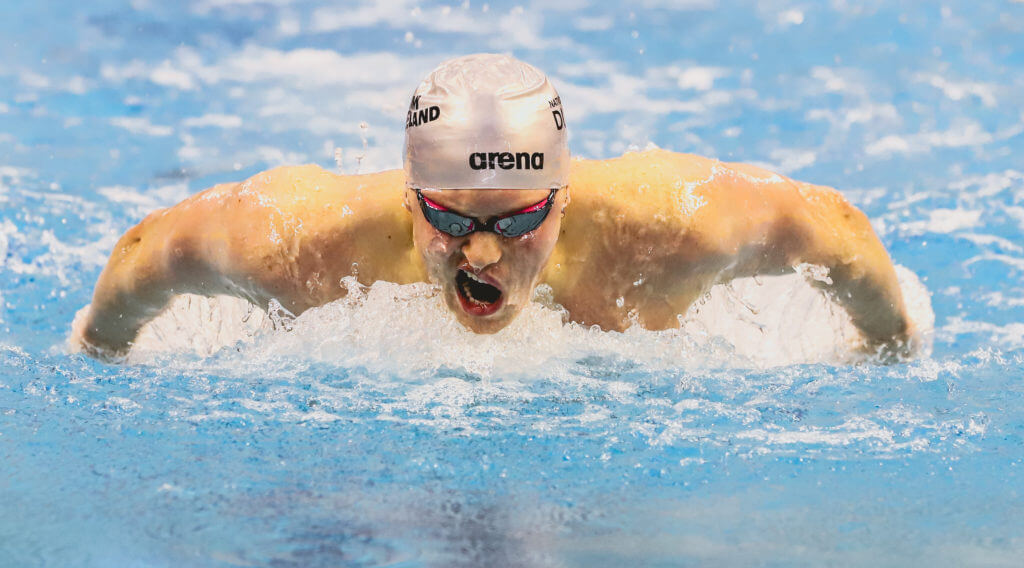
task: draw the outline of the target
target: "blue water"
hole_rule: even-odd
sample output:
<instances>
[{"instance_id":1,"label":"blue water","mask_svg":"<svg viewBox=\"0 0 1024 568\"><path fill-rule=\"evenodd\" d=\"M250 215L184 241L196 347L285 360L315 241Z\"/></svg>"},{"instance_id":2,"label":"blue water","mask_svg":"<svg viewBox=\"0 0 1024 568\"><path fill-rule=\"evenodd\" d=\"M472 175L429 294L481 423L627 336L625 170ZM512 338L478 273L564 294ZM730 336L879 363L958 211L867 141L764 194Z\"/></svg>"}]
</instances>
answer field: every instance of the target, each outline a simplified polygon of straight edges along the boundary
<instances>
[{"instance_id":1,"label":"blue water","mask_svg":"<svg viewBox=\"0 0 1024 568\"><path fill-rule=\"evenodd\" d=\"M524 4L343 3L290 0L105 1L2 4L0 13L0 566L335 566L1018 565L1024 554L1024 33L1024 4L1017 2L739 2L647 0L631 7L578 0ZM208 357L189 352L153 354L130 366L110 366L67 352L63 342L117 237L148 212L220 181L237 180L278 164L312 162L350 174L400 166L402 112L418 79L445 57L481 50L508 51L549 72L565 101L575 154L598 159L648 145L765 165L793 177L837 187L867 213L895 261L922 278L936 316L931 354L894 366L790 361L741 366L660 333L609 334L559 325L556 312L537 306L500 342L468 336L450 325L428 290L375 288L361 305L338 306L300 319L292 332L264 330Z\"/></svg>"}]
</instances>

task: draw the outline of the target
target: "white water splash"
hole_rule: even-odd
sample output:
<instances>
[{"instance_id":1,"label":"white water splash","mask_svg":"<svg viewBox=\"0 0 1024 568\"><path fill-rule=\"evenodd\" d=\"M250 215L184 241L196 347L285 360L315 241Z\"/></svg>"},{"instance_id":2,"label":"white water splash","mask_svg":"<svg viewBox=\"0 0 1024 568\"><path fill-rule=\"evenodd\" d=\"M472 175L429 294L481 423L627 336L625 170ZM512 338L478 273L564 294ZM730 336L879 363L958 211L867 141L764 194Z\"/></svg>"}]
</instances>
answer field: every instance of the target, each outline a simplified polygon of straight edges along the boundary
<instances>
[{"instance_id":1,"label":"white water splash","mask_svg":"<svg viewBox=\"0 0 1024 568\"><path fill-rule=\"evenodd\" d=\"M647 369L718 367L761 367L818 362L845 362L855 359L860 337L847 316L797 274L777 277L739 279L726 286L717 286L690 308L678 329L654 332L635 327L619 334L565 322L565 312L547 298L548 290L540 286L533 301L511 325L495 335L477 335L465 329L446 311L434 287L427 284L398 285L381 281L365 289L350 281L348 297L306 312L294 319L287 314L268 314L238 298L185 296L176 299L168 310L143 328L128 360L142 364L171 351L209 356L231 345L247 361L294 357L409 377L449 370L460 376L525 378L567 374L579 359L593 356L636 363ZM913 273L898 266L901 285L916 332L915 343L921 351L929 351L934 318L928 292Z\"/></svg>"}]
</instances>

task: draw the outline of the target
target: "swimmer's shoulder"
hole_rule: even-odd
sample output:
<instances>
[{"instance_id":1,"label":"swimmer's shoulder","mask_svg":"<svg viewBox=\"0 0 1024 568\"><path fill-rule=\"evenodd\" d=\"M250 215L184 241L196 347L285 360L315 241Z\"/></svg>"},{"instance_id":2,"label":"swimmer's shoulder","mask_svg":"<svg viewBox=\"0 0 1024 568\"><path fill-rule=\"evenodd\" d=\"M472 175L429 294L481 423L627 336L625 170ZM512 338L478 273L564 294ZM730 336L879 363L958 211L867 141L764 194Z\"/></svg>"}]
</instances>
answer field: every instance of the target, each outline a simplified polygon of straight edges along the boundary
<instances>
[{"instance_id":1,"label":"swimmer's shoulder","mask_svg":"<svg viewBox=\"0 0 1024 568\"><path fill-rule=\"evenodd\" d=\"M195 243L201 247L212 240L230 244L227 250L230 255L274 256L281 250L294 250L308 241L345 239L370 224L376 230L398 231L407 220L402 204L404 181L401 171L395 170L363 175L339 175L313 164L278 167L261 172L241 182L220 184L194 195L171 209L154 213L153 217L166 218L181 240Z\"/></svg>"},{"instance_id":2,"label":"swimmer's shoulder","mask_svg":"<svg viewBox=\"0 0 1024 568\"><path fill-rule=\"evenodd\" d=\"M184 242L224 274L243 274L261 287L287 297L297 297L319 287L306 288L307 277L336 283L342 275L337 270L348 270L355 261L369 277L375 275L375 258L405 258L412 248L409 214L402 206L404 175L400 169L361 175L336 174L316 165L274 167L237 183L215 186L190 198L183 206L204 208L192 211L184 210L177 216Z\"/></svg>"},{"instance_id":3,"label":"swimmer's shoulder","mask_svg":"<svg viewBox=\"0 0 1024 568\"><path fill-rule=\"evenodd\" d=\"M661 189L671 187L678 181L692 181L707 178L721 162L717 160L696 155L675 152L658 148L652 148L641 151L630 151L618 157L601 160L578 159L573 160L570 179L570 185L585 187L592 190L604 190L612 192L635 192L637 188L646 185Z\"/></svg>"},{"instance_id":4,"label":"swimmer's shoulder","mask_svg":"<svg viewBox=\"0 0 1024 568\"><path fill-rule=\"evenodd\" d=\"M713 184L716 174L722 167L721 161L692 154L679 153L656 148L640 151L628 152L619 157L603 160L574 160L570 178L573 206L580 210L607 211L622 219L633 219L644 224L661 221L676 230L685 230L693 224L696 217L705 215L705 209L713 197L709 184Z\"/></svg>"},{"instance_id":5,"label":"swimmer's shoulder","mask_svg":"<svg viewBox=\"0 0 1024 568\"><path fill-rule=\"evenodd\" d=\"M240 182L218 184L187 199L181 205L186 208L228 208L238 210L250 210L271 209L285 213L308 215L320 212L329 214L336 209L345 215L358 209L400 206L404 187L404 178L401 170L391 170L367 174L355 175L335 174L315 164L276 167L256 174Z\"/></svg>"},{"instance_id":6,"label":"swimmer's shoulder","mask_svg":"<svg viewBox=\"0 0 1024 568\"><path fill-rule=\"evenodd\" d=\"M756 165L724 162L713 158L652 148L604 160L574 160L570 180L572 201L564 224L570 233L578 233L580 243L590 238L596 227L605 235L624 231L632 234L631 238L647 233L661 235L667 238L682 235L706 248L732 250L737 239L742 241L748 233L772 226L788 216L806 216L813 208L808 203L825 200L843 200L832 188L799 183Z\"/></svg>"},{"instance_id":7,"label":"swimmer's shoulder","mask_svg":"<svg viewBox=\"0 0 1024 568\"><path fill-rule=\"evenodd\" d=\"M820 201L841 202L845 200L838 191L830 187L797 181L754 164L721 161L713 158L655 148L628 152L619 157L602 160L574 160L570 184L574 189L574 201L577 196L593 198L595 202L614 203L620 201L634 201L638 205L648 205L637 213L656 214L655 209L678 204L684 214L699 214L715 217L738 202L774 201L781 195L788 194L806 201Z\"/></svg>"}]
</instances>

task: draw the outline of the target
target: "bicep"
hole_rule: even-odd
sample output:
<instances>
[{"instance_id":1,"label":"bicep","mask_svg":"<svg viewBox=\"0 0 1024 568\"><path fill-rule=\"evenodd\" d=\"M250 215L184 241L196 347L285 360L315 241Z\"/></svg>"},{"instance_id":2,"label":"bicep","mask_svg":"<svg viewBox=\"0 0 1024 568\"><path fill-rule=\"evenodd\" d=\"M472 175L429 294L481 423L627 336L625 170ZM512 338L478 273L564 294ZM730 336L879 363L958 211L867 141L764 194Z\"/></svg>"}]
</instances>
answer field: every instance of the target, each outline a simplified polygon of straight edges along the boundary
<instances>
[{"instance_id":1,"label":"bicep","mask_svg":"<svg viewBox=\"0 0 1024 568\"><path fill-rule=\"evenodd\" d=\"M282 271L287 245L287 227L282 226L283 209L264 206L268 200L261 195L240 194L240 185L224 186L219 193L210 192L199 198L183 203L174 211L166 237L164 256L169 270L176 274L180 291L206 295L223 294L238 295L262 304L264 299L266 284L272 280L274 274Z\"/></svg>"}]
</instances>

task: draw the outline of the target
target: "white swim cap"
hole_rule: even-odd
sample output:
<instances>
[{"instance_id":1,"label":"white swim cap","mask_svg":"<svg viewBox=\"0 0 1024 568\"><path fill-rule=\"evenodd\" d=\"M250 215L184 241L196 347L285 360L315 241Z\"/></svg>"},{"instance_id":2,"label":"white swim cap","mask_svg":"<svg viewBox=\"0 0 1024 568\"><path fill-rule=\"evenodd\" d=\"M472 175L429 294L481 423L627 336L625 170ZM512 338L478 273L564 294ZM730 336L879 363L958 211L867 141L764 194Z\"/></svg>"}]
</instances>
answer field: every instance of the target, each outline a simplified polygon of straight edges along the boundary
<instances>
[{"instance_id":1,"label":"white swim cap","mask_svg":"<svg viewBox=\"0 0 1024 568\"><path fill-rule=\"evenodd\" d=\"M562 187L568 182L569 154L564 116L559 96L544 74L532 66L508 56L493 54L475 54L448 60L437 67L416 89L407 115L404 163L407 185L414 188L455 189L467 188L496 189L530 189Z\"/></svg>"}]
</instances>

